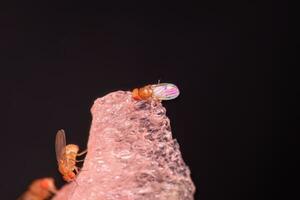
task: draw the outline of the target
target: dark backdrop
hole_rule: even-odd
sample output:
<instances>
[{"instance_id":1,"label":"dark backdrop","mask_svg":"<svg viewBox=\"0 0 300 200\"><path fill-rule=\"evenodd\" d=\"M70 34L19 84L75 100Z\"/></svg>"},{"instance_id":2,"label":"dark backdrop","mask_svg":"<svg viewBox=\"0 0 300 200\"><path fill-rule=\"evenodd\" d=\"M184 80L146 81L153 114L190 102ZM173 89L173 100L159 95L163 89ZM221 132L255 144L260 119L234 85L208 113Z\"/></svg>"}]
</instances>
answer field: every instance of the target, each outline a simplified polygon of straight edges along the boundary
<instances>
[{"instance_id":1,"label":"dark backdrop","mask_svg":"<svg viewBox=\"0 0 300 200\"><path fill-rule=\"evenodd\" d=\"M159 81L176 83L182 92L178 99L164 103L171 122L173 135L179 142L184 160L191 169L193 180L197 187L196 200L243 199L268 199L276 189L270 189L274 148L271 129L272 121L272 63L277 62L282 48L286 44L283 39L287 27L286 20L287 6L270 2L218 1L194 4L172 2L168 4L155 4L151 2L140 5L116 4L112 7L101 3L91 4L81 2L67 1L58 3L39 1L32 4L25 0L1 7L0 55L1 75L1 178L0 185L1 199L14 199L25 190L30 181L36 178L47 176L53 176L60 187L63 183L57 169L54 148L54 140L57 129L63 128L67 131L68 142L77 144L85 148L91 121L90 108L95 99L115 90L130 90L135 87Z\"/></svg>"}]
</instances>

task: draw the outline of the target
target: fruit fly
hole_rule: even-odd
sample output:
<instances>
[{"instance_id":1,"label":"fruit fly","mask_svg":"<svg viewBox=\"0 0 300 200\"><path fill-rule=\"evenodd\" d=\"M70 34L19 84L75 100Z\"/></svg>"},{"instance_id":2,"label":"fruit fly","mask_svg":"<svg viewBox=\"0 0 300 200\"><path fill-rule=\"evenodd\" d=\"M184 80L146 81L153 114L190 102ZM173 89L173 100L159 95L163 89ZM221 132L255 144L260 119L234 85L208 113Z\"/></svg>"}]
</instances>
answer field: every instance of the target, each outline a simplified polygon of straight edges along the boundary
<instances>
[{"instance_id":1,"label":"fruit fly","mask_svg":"<svg viewBox=\"0 0 300 200\"><path fill-rule=\"evenodd\" d=\"M63 175L63 179L68 182L70 182L74 180L80 169L76 166L76 162L80 162L84 160L76 160L76 157L84 154L87 152L86 150L78 154L79 148L78 146L74 144L70 144L66 145L66 138L64 130L59 130L56 135L55 146L57 162L58 162L58 168L59 172Z\"/></svg>"},{"instance_id":2,"label":"fruit fly","mask_svg":"<svg viewBox=\"0 0 300 200\"><path fill-rule=\"evenodd\" d=\"M57 190L54 183L54 179L49 177L45 178L43 178L34 180L30 185L25 193L20 196L17 200L43 200L47 199L53 194L55 194Z\"/></svg>"},{"instance_id":3,"label":"fruit fly","mask_svg":"<svg viewBox=\"0 0 300 200\"><path fill-rule=\"evenodd\" d=\"M170 100L174 99L179 96L179 90L177 86L173 84L169 83L157 83L159 84L147 85L141 88L135 88L132 92L132 97L136 100L144 100L153 99L161 101L162 100Z\"/></svg>"}]
</instances>

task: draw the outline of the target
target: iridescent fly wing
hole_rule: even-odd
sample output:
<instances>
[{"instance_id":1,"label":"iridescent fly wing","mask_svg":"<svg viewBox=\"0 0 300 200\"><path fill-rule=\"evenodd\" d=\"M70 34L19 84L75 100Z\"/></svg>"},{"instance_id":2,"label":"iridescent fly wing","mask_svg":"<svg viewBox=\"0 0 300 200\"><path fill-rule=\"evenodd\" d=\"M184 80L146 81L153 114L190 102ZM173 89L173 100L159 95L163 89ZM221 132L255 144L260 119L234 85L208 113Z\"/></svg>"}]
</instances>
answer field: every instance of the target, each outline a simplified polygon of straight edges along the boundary
<instances>
[{"instance_id":1,"label":"iridescent fly wing","mask_svg":"<svg viewBox=\"0 0 300 200\"><path fill-rule=\"evenodd\" d=\"M155 98L161 100L169 100L174 99L179 96L180 93L178 87L176 85L169 83L161 83L153 85L152 84L153 96Z\"/></svg>"},{"instance_id":2,"label":"iridescent fly wing","mask_svg":"<svg viewBox=\"0 0 300 200\"><path fill-rule=\"evenodd\" d=\"M64 130L63 131L62 129L58 131L56 135L55 144L56 157L58 162L63 159L63 155L66 145L66 138Z\"/></svg>"}]
</instances>

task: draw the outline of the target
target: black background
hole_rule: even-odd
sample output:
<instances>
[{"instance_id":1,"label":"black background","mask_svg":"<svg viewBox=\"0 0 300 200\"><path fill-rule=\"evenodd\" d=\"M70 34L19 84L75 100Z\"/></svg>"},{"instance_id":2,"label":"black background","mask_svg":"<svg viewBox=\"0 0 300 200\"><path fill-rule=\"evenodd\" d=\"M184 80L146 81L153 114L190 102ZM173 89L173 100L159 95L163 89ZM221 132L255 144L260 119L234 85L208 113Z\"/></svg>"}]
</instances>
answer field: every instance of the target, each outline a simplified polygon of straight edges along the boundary
<instances>
[{"instance_id":1,"label":"black background","mask_svg":"<svg viewBox=\"0 0 300 200\"><path fill-rule=\"evenodd\" d=\"M287 32L287 5L268 2L224 1L213 1L197 3L170 2L157 4L150 1L138 4L116 3L112 6L100 2L96 4L70 1L56 3L41 1L36 2L21 1L1 7L0 17L1 29L0 33L1 101L1 178L0 187L1 199L14 199L25 190L30 181L36 178L47 176L53 176L60 187L63 182L57 170L54 148L54 139L56 131L61 128L66 129L68 142L77 144L84 149L86 144L91 120L90 108L95 99L115 90L129 90L133 88L158 81L176 83L182 92L178 99L164 103L171 121L173 135L179 142L184 160L191 169L193 180L197 188L195 199L209 200L232 199L268 199L279 191L271 188L274 159L274 135L272 135L272 77L277 71L271 66L280 61L280 56L286 45L285 36Z\"/></svg>"}]
</instances>

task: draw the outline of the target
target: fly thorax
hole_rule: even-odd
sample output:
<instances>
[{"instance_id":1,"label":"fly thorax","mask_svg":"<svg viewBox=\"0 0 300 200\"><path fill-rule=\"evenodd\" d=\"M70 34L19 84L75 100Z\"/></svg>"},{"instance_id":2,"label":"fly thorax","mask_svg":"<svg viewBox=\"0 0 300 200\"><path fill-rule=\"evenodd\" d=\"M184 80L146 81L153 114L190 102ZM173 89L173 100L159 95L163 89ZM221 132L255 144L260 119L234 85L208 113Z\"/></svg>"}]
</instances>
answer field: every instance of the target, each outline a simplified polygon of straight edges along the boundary
<instances>
[{"instance_id":1,"label":"fly thorax","mask_svg":"<svg viewBox=\"0 0 300 200\"><path fill-rule=\"evenodd\" d=\"M66 146L66 154L68 155L73 154L77 155L78 151L79 151L79 147L78 146L73 144L70 144Z\"/></svg>"}]
</instances>

